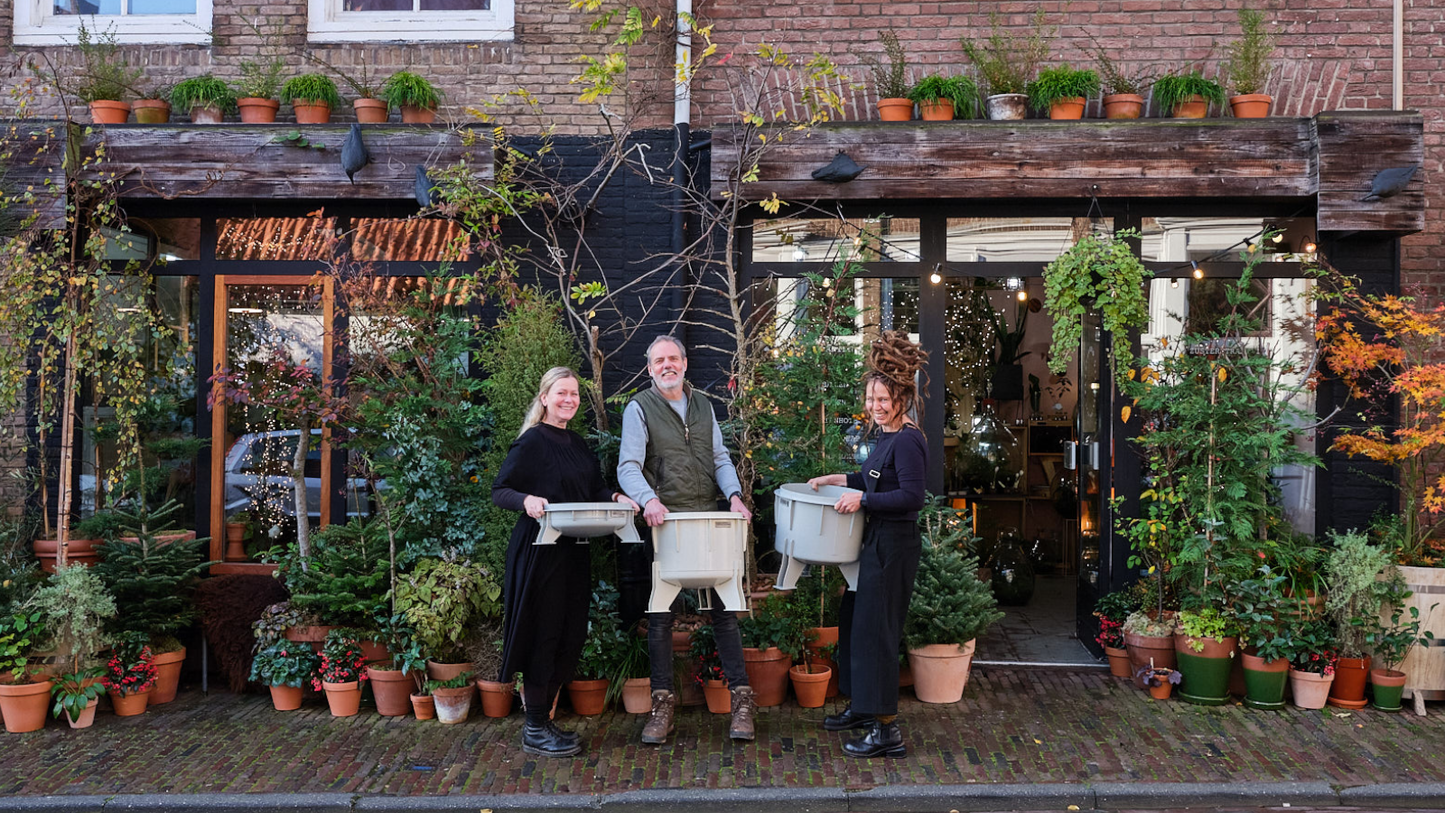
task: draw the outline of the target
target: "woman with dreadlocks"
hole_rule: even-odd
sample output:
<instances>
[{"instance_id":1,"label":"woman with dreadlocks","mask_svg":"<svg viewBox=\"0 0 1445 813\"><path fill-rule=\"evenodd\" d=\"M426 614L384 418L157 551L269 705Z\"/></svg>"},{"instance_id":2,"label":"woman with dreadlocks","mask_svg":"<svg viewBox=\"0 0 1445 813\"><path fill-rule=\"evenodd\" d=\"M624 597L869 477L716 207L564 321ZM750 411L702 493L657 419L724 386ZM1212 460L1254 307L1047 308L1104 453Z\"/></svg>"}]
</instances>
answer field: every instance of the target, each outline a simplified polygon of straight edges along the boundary
<instances>
[{"instance_id":1,"label":"woman with dreadlocks","mask_svg":"<svg viewBox=\"0 0 1445 813\"><path fill-rule=\"evenodd\" d=\"M863 729L862 735L843 744L845 753L857 757L903 757L907 749L896 721L898 700L898 651L921 554L921 537L918 525L919 510L924 506L928 455L926 439L912 417L920 411L916 376L927 355L903 334L889 331L871 345L865 377L865 410L870 419L870 433L876 432L876 443L860 472L820 476L808 482L815 490L821 485L846 486L862 492L842 495L834 508L843 514L864 510L866 517L856 592L846 592L841 606L838 654L840 692L850 696L851 704L840 713L824 718L824 728L831 731Z\"/></svg>"}]
</instances>

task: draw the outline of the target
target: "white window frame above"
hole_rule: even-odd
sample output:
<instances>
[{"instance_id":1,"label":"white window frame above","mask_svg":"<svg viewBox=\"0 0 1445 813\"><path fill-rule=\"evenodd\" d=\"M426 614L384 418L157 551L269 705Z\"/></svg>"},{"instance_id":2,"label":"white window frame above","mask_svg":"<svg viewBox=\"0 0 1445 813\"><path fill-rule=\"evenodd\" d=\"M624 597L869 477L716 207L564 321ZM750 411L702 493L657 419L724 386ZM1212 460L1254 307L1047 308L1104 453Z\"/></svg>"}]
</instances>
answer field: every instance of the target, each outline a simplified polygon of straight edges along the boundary
<instances>
[{"instance_id":1,"label":"white window frame above","mask_svg":"<svg viewBox=\"0 0 1445 813\"><path fill-rule=\"evenodd\" d=\"M312 42L377 42L386 41L409 42L444 41L509 41L513 39L516 0L491 0L491 9L487 11L399 11L373 12L343 11L344 0L308 0L308 40Z\"/></svg>"},{"instance_id":2,"label":"white window frame above","mask_svg":"<svg viewBox=\"0 0 1445 813\"><path fill-rule=\"evenodd\" d=\"M213 0L196 0L196 14L144 15L56 15L51 13L53 6L52 0L15 0L14 15L14 44L24 46L75 45L77 33L82 23L93 33L112 31L119 44L210 44L211 38Z\"/></svg>"}]
</instances>

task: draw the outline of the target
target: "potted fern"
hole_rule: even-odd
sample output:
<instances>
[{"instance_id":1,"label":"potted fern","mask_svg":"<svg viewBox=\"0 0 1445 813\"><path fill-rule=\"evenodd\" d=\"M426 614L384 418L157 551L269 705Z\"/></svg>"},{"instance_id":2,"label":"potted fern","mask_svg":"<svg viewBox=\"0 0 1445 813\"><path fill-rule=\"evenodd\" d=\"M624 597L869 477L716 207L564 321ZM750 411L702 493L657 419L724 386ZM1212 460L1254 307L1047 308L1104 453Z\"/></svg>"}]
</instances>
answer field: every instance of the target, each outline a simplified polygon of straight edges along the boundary
<instances>
[{"instance_id":1,"label":"potted fern","mask_svg":"<svg viewBox=\"0 0 1445 813\"><path fill-rule=\"evenodd\" d=\"M932 74L919 80L907 92L907 98L918 105L922 119L927 121L938 120L948 121L957 118L974 118L977 109L978 89L972 80L963 76L948 77Z\"/></svg>"},{"instance_id":2,"label":"potted fern","mask_svg":"<svg viewBox=\"0 0 1445 813\"><path fill-rule=\"evenodd\" d=\"M1235 118L1258 118L1268 116L1273 99L1262 92L1270 71L1270 57L1275 47L1272 34L1266 29L1263 13L1247 7L1242 7L1237 11L1241 33L1239 38L1229 43L1225 70L1230 88L1236 93L1228 98Z\"/></svg>"},{"instance_id":3,"label":"potted fern","mask_svg":"<svg viewBox=\"0 0 1445 813\"><path fill-rule=\"evenodd\" d=\"M217 124L222 122L225 113L235 110L235 95L227 83L208 73L201 76L184 80L176 84L170 95L171 105L177 114L183 112L189 115L194 124Z\"/></svg>"},{"instance_id":4,"label":"potted fern","mask_svg":"<svg viewBox=\"0 0 1445 813\"><path fill-rule=\"evenodd\" d=\"M381 96L388 108L395 107L400 109L403 123L429 124L434 122L441 95L429 81L418 74L407 71L399 71L387 79L381 89Z\"/></svg>"},{"instance_id":5,"label":"potted fern","mask_svg":"<svg viewBox=\"0 0 1445 813\"><path fill-rule=\"evenodd\" d=\"M1059 67L1043 70L1036 79L1027 85L1027 94L1033 108L1041 112L1047 110L1051 120L1076 120L1082 118L1088 98L1098 93L1100 89L1099 75L1093 70L1071 68L1065 64Z\"/></svg>"},{"instance_id":6,"label":"potted fern","mask_svg":"<svg viewBox=\"0 0 1445 813\"><path fill-rule=\"evenodd\" d=\"M1152 275L1135 254L1127 241L1138 236L1137 231L1125 229L1110 235L1089 233L1044 268L1045 305L1054 316L1049 362L1049 369L1056 374L1065 374L1082 338L1082 317L1091 307L1101 313L1103 326L1112 338L1112 368L1117 382L1125 382L1134 373L1131 332L1148 324L1149 314L1146 282Z\"/></svg>"},{"instance_id":7,"label":"potted fern","mask_svg":"<svg viewBox=\"0 0 1445 813\"><path fill-rule=\"evenodd\" d=\"M1000 120L1024 119L1026 112L1028 85L1034 78L1040 65L1049 57L1049 39L1054 29L1045 26L1044 12L1040 9L1034 16L1031 31L1025 36L1017 37L1003 30L996 14L990 14L991 32L987 38L977 43L964 38L961 45L983 80L988 94L986 105L989 119Z\"/></svg>"},{"instance_id":8,"label":"potted fern","mask_svg":"<svg viewBox=\"0 0 1445 813\"><path fill-rule=\"evenodd\" d=\"M329 123L332 110L340 106L341 101L334 81L324 74L316 73L300 74L287 80L281 90L281 100L292 105L298 124L322 124Z\"/></svg>"},{"instance_id":9,"label":"potted fern","mask_svg":"<svg viewBox=\"0 0 1445 813\"><path fill-rule=\"evenodd\" d=\"M1224 90L1218 83L1203 76L1201 69L1195 68L1184 72L1167 74L1155 82L1153 92L1155 102L1161 112L1168 111L1171 116L1178 118L1203 118L1207 116L1210 103L1224 104L1225 98Z\"/></svg>"},{"instance_id":10,"label":"potted fern","mask_svg":"<svg viewBox=\"0 0 1445 813\"><path fill-rule=\"evenodd\" d=\"M876 54L865 54L860 57L871 73L878 99L877 103L880 119L884 121L908 121L912 119L913 101L908 96L909 86L907 78L907 60L905 52L895 30L890 28L879 32L879 38L884 48L884 59L880 60Z\"/></svg>"}]
</instances>

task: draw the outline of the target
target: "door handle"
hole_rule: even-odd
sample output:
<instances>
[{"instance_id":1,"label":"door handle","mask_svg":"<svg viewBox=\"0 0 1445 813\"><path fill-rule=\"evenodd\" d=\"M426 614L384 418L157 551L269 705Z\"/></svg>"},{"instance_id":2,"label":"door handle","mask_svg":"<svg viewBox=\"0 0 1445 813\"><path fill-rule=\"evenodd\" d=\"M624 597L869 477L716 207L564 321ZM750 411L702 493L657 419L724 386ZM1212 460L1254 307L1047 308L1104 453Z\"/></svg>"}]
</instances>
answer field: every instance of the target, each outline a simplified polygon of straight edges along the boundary
<instances>
[{"instance_id":1,"label":"door handle","mask_svg":"<svg viewBox=\"0 0 1445 813\"><path fill-rule=\"evenodd\" d=\"M1063 463L1065 470L1074 471L1078 469L1078 444L1074 441L1065 441L1063 444Z\"/></svg>"}]
</instances>

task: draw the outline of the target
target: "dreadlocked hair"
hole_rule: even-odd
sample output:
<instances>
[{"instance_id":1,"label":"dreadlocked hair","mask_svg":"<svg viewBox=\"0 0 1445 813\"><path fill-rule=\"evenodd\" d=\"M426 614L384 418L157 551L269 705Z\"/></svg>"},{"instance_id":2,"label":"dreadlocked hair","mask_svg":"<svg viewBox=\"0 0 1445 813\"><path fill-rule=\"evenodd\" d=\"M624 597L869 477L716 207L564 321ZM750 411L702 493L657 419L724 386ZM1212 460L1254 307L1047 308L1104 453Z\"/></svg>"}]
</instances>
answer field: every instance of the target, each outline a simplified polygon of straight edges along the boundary
<instances>
[{"instance_id":1,"label":"dreadlocked hair","mask_svg":"<svg viewBox=\"0 0 1445 813\"><path fill-rule=\"evenodd\" d=\"M918 397L918 386L916 378L928 354L917 345L909 340L906 334L895 331L884 331L880 338L871 343L867 358L867 371L862 378L865 390L870 383L877 382L888 392L890 397L905 417L912 410L921 421L922 415L922 404Z\"/></svg>"}]
</instances>

